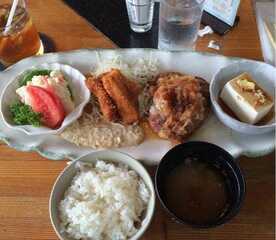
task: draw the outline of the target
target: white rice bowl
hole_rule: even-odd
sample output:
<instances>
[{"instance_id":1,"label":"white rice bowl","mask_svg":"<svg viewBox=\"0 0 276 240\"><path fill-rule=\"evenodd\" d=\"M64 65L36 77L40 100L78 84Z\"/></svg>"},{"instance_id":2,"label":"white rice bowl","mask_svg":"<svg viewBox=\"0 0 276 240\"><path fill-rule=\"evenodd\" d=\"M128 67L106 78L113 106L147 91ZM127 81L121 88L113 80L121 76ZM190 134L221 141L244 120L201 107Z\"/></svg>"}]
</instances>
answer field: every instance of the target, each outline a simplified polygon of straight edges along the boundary
<instances>
[{"instance_id":1,"label":"white rice bowl","mask_svg":"<svg viewBox=\"0 0 276 240\"><path fill-rule=\"evenodd\" d=\"M58 207L60 216L60 225L61 233L66 233L70 238L75 239L90 240L129 239L138 232L150 198L150 192L143 181L135 171L129 169L126 165L109 163L99 160L95 163L82 163L78 164L79 171L77 172Z\"/></svg>"}]
</instances>

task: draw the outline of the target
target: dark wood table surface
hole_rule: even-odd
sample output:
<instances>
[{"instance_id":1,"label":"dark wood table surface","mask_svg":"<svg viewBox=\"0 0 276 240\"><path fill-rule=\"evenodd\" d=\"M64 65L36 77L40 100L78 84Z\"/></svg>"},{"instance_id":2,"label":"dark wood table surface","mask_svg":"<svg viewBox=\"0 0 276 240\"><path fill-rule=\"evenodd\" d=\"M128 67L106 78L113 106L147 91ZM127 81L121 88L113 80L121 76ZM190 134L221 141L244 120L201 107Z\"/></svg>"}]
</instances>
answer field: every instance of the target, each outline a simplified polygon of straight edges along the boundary
<instances>
[{"instance_id":1,"label":"dark wood table surface","mask_svg":"<svg viewBox=\"0 0 276 240\"><path fill-rule=\"evenodd\" d=\"M56 161L48 160L33 152L19 152L1 143L0 148L0 240L53 240L57 238L51 226L48 211L48 203L50 191L57 176L66 165L66 161ZM147 240L264 240L274 240L275 228L275 157L274 153L263 157L253 158L241 157L238 161L246 178L247 190L245 201L240 213L231 221L223 226L211 229L200 230L173 222L162 209L158 201L153 221L142 239ZM60 0L27 0L30 12L39 31L47 34L54 41L57 51L62 51L83 48L116 48L115 44L100 33ZM262 60L262 56L260 46L254 14L250 0L242 0L239 13L241 19L238 27L224 37L212 35L199 39L196 50L216 52L207 48L208 42L213 38L222 45L222 49L217 53L229 56L235 56L253 59ZM150 172L154 173L154 167L148 167Z\"/></svg>"}]
</instances>

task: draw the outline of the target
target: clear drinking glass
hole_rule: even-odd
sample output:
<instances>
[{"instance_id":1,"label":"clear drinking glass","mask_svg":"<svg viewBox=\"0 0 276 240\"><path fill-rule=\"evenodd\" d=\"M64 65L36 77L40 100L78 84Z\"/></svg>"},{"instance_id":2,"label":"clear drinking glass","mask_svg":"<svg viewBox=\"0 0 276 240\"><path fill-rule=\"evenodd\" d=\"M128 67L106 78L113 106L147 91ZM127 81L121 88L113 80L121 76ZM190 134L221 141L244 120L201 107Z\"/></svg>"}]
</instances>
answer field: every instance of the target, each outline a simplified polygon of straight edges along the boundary
<instances>
[{"instance_id":1,"label":"clear drinking glass","mask_svg":"<svg viewBox=\"0 0 276 240\"><path fill-rule=\"evenodd\" d=\"M0 62L6 66L14 63L26 57L41 53L43 53L43 47L38 33L26 8L25 1L23 0L19 0L13 19L10 26L6 26L9 14L13 0L8 1L4 1L0 3Z\"/></svg>"},{"instance_id":2,"label":"clear drinking glass","mask_svg":"<svg viewBox=\"0 0 276 240\"><path fill-rule=\"evenodd\" d=\"M126 4L129 18L130 26L133 31L138 32L146 32L150 30L152 26L153 15L154 7L154 0L126 0Z\"/></svg>"},{"instance_id":3,"label":"clear drinking glass","mask_svg":"<svg viewBox=\"0 0 276 240\"><path fill-rule=\"evenodd\" d=\"M204 0L160 0L159 26L158 49L177 50L190 49L194 49L195 43L197 39L197 34L199 29L202 13L204 2Z\"/></svg>"}]
</instances>

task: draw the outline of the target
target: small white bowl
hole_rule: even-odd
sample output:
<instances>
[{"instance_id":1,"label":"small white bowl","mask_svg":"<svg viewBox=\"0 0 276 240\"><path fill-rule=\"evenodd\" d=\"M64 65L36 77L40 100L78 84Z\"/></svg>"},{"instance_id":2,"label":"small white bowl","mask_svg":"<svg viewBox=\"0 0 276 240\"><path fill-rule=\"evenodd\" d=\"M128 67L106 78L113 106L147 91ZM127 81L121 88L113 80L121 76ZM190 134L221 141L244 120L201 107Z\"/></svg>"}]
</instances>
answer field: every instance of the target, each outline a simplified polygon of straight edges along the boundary
<instances>
[{"instance_id":1,"label":"small white bowl","mask_svg":"<svg viewBox=\"0 0 276 240\"><path fill-rule=\"evenodd\" d=\"M220 69L215 75L211 81L210 86L210 95L212 104L216 115L223 124L232 129L239 132L252 135L257 134L261 134L275 130L275 115L268 123L264 125L259 126L246 123L239 121L233 118L223 111L221 107L218 102L220 92L226 83L235 77L245 72L249 73L258 84L261 87L271 96L275 103L275 95L276 73L276 69L272 66L265 63L254 61L247 60L243 60L236 63L232 64Z\"/></svg>"},{"instance_id":2,"label":"small white bowl","mask_svg":"<svg viewBox=\"0 0 276 240\"><path fill-rule=\"evenodd\" d=\"M65 233L60 231L60 224L58 206L64 196L65 191L67 190L73 178L76 174L78 170L75 165L78 161L94 163L99 159L104 161L116 163L122 163L128 166L138 174L144 182L150 192L150 198L145 215L140 228L138 231L130 240L136 240L140 238L146 230L150 223L154 213L155 205L155 193L153 183L151 178L148 173L142 165L142 164L128 155L115 151L105 150L103 151L93 152L81 157L73 162L68 166L64 169L58 177L52 189L49 202L49 212L52 225L56 233L60 240L71 240Z\"/></svg>"},{"instance_id":3,"label":"small white bowl","mask_svg":"<svg viewBox=\"0 0 276 240\"><path fill-rule=\"evenodd\" d=\"M90 98L90 92L85 83L85 76L79 71L71 66L57 63L46 63L41 65L35 66L31 69L39 69L60 70L65 76L69 80L69 84L71 89L74 100L75 106L74 110L69 114L67 115L61 125L58 129L53 129L43 126L39 127L35 127L31 125L15 125L12 120L10 111L9 107L11 103L18 101L19 99L16 93L16 89L20 86L19 85L20 76L30 69L29 68L21 74L10 81L3 91L1 98L1 113L6 124L9 127L16 130L22 131L29 135L55 134L59 133L65 128L80 117L82 113L83 109L88 102Z\"/></svg>"}]
</instances>

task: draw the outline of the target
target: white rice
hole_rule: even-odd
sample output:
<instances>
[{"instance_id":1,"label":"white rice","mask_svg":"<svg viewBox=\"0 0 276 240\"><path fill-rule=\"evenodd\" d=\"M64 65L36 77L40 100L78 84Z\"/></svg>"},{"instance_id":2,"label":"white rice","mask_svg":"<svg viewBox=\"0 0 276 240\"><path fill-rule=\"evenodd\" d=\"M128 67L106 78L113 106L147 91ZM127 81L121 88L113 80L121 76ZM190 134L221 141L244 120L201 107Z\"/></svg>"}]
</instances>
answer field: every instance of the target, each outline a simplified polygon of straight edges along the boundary
<instances>
[{"instance_id":1,"label":"white rice","mask_svg":"<svg viewBox=\"0 0 276 240\"><path fill-rule=\"evenodd\" d=\"M150 197L150 193L145 184L140 178L135 171L129 169L124 165L114 166L116 165L99 160L93 165L91 164L79 165L80 170L74 178L70 186L66 192L64 198L60 203L59 207L62 231L67 233L72 239L93 240L107 240L112 239L116 240L127 239L134 235L138 230L137 225L141 225L142 220L142 216L147 207L148 202Z\"/></svg>"}]
</instances>

